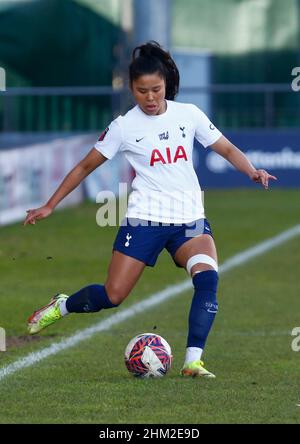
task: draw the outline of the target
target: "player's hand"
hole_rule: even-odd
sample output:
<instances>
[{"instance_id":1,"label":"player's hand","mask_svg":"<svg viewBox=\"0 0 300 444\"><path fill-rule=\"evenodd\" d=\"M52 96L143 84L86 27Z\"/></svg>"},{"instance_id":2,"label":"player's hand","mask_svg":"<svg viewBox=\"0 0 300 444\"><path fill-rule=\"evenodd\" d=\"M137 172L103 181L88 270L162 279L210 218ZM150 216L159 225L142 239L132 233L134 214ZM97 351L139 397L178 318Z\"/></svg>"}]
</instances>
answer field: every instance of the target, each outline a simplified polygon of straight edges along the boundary
<instances>
[{"instance_id":1,"label":"player's hand","mask_svg":"<svg viewBox=\"0 0 300 444\"><path fill-rule=\"evenodd\" d=\"M268 172L262 169L258 169L260 170L256 170L251 173L250 174L250 179L257 183L260 183L266 189L268 189L269 185L269 180L277 180L277 177L274 176L269 174Z\"/></svg>"},{"instance_id":2,"label":"player's hand","mask_svg":"<svg viewBox=\"0 0 300 444\"><path fill-rule=\"evenodd\" d=\"M46 205L36 209L31 209L27 210L27 215L23 225L31 224L35 224L37 219L38 220L48 217L52 212L53 211L52 208Z\"/></svg>"}]
</instances>

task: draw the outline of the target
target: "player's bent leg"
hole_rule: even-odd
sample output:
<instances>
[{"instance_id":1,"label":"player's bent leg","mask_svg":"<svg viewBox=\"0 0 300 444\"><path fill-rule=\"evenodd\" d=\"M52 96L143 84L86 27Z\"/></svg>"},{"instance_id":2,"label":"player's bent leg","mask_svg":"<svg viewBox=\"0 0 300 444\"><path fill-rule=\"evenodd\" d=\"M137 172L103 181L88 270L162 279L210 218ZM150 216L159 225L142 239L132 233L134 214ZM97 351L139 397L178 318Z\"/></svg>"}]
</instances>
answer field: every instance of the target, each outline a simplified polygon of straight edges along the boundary
<instances>
[{"instance_id":1,"label":"player's bent leg","mask_svg":"<svg viewBox=\"0 0 300 444\"><path fill-rule=\"evenodd\" d=\"M107 309L117 307L128 295L137 281L145 267L144 263L121 253L114 251L109 268L107 280L104 285L93 284L83 288L69 297L61 294L54 297L49 304L33 313L28 320L28 330L30 334L36 334L69 313L86 313L97 312L103 309Z\"/></svg>"},{"instance_id":2,"label":"player's bent leg","mask_svg":"<svg viewBox=\"0 0 300 444\"><path fill-rule=\"evenodd\" d=\"M194 294L189 315L189 328L185 363L181 371L182 376L200 377L199 376L214 378L214 374L205 369L201 357L209 333L213 324L218 308L216 296L218 280L218 270L216 250L212 236L204 235L188 241L180 247L176 253L175 258L176 262L185 267L192 277L194 286Z\"/></svg>"},{"instance_id":3,"label":"player's bent leg","mask_svg":"<svg viewBox=\"0 0 300 444\"><path fill-rule=\"evenodd\" d=\"M63 317L70 313L86 313L97 312L103 309L116 307L116 305L111 302L108 297L104 285L93 284L85 287L69 297L66 295L61 294L54 297L49 304L33 313L28 320L28 330L30 334L35 334L52 324Z\"/></svg>"},{"instance_id":4,"label":"player's bent leg","mask_svg":"<svg viewBox=\"0 0 300 444\"><path fill-rule=\"evenodd\" d=\"M124 254L118 251L114 251L112 257L111 262L109 266L107 278L105 284L106 291L111 302L118 305L128 296L142 274L146 265L144 262Z\"/></svg>"},{"instance_id":5,"label":"player's bent leg","mask_svg":"<svg viewBox=\"0 0 300 444\"><path fill-rule=\"evenodd\" d=\"M82 313L97 312L103 309L107 309L116 307L121 304L123 300L127 297L136 283L145 267L145 263L117 251L114 250L108 271L108 276L104 285L93 284L83 288L78 292L68 298L66 302L66 308L69 313Z\"/></svg>"}]
</instances>

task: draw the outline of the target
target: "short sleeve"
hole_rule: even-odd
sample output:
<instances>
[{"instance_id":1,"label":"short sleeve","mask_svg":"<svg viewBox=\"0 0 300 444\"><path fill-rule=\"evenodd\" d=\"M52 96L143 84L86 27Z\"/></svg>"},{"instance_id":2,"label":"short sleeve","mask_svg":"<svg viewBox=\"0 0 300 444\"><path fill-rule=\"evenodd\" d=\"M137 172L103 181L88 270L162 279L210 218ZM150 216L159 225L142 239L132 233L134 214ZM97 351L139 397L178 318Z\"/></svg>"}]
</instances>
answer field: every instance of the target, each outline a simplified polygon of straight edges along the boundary
<instances>
[{"instance_id":1,"label":"short sleeve","mask_svg":"<svg viewBox=\"0 0 300 444\"><path fill-rule=\"evenodd\" d=\"M94 146L96 150L98 150L104 156L108 159L112 159L117 153L120 149L122 145L122 131L120 126L116 120L114 120L102 133Z\"/></svg>"},{"instance_id":2,"label":"short sleeve","mask_svg":"<svg viewBox=\"0 0 300 444\"><path fill-rule=\"evenodd\" d=\"M195 137L205 148L211 145L217 141L223 134L216 128L203 111L201 111L196 105L192 105L193 112L195 120L196 129L195 130Z\"/></svg>"}]
</instances>

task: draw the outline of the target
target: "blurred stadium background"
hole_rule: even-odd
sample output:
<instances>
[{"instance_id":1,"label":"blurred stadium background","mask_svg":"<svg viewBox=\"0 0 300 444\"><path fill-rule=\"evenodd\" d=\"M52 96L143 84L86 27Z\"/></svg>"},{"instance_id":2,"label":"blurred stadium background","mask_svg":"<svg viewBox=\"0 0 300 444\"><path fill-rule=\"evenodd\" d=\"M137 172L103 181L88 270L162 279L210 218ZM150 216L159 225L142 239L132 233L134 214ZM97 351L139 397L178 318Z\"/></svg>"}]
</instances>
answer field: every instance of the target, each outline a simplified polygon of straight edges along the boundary
<instances>
[{"instance_id":1,"label":"blurred stadium background","mask_svg":"<svg viewBox=\"0 0 300 444\"><path fill-rule=\"evenodd\" d=\"M125 112L132 105L127 86L127 67L132 49L135 45L150 39L156 39L173 53L181 72L181 90L178 100L193 102L204 110L222 131L247 153L256 166L268 169L281 179L275 186L288 187L299 185L300 154L299 140L300 110L300 95L292 89L292 69L300 65L300 2L296 0L216 0L212 3L208 0L107 0L0 0L0 65L6 72L6 90L0 93L0 225L23 218L25 208L41 204L70 167L90 149L99 134L115 116ZM212 153L196 150L195 163L203 188L252 186L247 179L233 172L227 163ZM117 193L117 182L129 180L130 172L126 163L118 159L87 180L84 188L75 192L64 204L75 204L87 195L94 200L98 189L111 189Z\"/></svg>"}]
</instances>

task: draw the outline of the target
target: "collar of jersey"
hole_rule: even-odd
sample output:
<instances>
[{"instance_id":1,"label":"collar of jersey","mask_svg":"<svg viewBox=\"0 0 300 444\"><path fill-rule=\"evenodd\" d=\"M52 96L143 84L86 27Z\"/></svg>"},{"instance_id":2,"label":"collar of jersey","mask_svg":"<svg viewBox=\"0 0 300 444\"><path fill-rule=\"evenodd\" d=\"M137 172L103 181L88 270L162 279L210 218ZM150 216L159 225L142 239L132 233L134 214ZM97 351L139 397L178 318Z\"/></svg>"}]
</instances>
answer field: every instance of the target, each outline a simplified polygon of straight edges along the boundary
<instances>
[{"instance_id":1,"label":"collar of jersey","mask_svg":"<svg viewBox=\"0 0 300 444\"><path fill-rule=\"evenodd\" d=\"M157 115L149 115L144 112L139 106L138 104L137 107L141 114L145 117L153 120L154 119L162 118L163 117L169 114L170 108L170 101L166 100L166 103L167 107L165 112L161 114Z\"/></svg>"}]
</instances>

